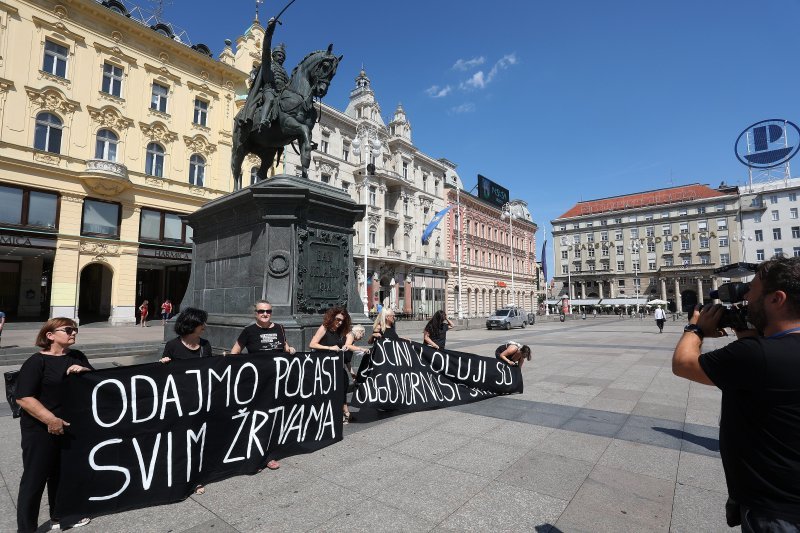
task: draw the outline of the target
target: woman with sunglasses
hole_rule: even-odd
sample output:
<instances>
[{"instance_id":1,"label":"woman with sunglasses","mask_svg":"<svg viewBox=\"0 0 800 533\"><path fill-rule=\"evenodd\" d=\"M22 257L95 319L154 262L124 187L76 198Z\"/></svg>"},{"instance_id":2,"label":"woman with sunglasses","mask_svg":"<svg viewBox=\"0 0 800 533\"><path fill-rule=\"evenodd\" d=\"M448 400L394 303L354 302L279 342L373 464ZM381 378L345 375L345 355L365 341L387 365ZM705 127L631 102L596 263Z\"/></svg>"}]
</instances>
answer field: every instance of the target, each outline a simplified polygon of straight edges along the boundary
<instances>
[{"instance_id":1,"label":"woman with sunglasses","mask_svg":"<svg viewBox=\"0 0 800 533\"><path fill-rule=\"evenodd\" d=\"M284 327L271 321L273 309L271 303L266 300L258 300L254 306L254 310L256 322L244 328L230 351L230 355L240 355L245 348L248 354L271 355L283 353L295 354L295 349L287 343ZM271 459L265 466L271 470L277 470L280 466L278 461Z\"/></svg>"},{"instance_id":2,"label":"woman with sunglasses","mask_svg":"<svg viewBox=\"0 0 800 533\"><path fill-rule=\"evenodd\" d=\"M395 312L391 309L384 308L377 317L373 325L373 330L372 334L368 340L368 344L372 344L377 340L382 338L394 340L401 340L408 341L408 339L401 337L399 337L395 329Z\"/></svg>"},{"instance_id":3,"label":"woman with sunglasses","mask_svg":"<svg viewBox=\"0 0 800 533\"><path fill-rule=\"evenodd\" d=\"M346 371L347 365L345 358L344 347L347 341L347 337L351 329L351 320L348 312L344 309L340 307L335 307L330 309L325 313L322 323L313 337L310 343L310 349L317 351L324 351L341 352L342 356L342 384L344 400L343 405L343 413L344 423L349 423L351 414L347 405L346 398L347 390L349 383L349 378ZM352 358L352 351L350 355Z\"/></svg>"},{"instance_id":4,"label":"woman with sunglasses","mask_svg":"<svg viewBox=\"0 0 800 533\"><path fill-rule=\"evenodd\" d=\"M52 318L43 325L36 338L36 345L43 349L34 354L22 365L17 380L17 402L22 408L20 423L23 461L23 472L20 483L17 508L18 530L22 532L36 531L42 494L47 485L51 520L51 526L61 525L55 508L60 469L60 449L64 433L69 423L61 418L63 404L69 399L62 397L62 386L66 375L94 370L85 355L80 351L71 349L78 332L77 324L70 318ZM85 518L72 527L86 525L90 520Z\"/></svg>"}]
</instances>

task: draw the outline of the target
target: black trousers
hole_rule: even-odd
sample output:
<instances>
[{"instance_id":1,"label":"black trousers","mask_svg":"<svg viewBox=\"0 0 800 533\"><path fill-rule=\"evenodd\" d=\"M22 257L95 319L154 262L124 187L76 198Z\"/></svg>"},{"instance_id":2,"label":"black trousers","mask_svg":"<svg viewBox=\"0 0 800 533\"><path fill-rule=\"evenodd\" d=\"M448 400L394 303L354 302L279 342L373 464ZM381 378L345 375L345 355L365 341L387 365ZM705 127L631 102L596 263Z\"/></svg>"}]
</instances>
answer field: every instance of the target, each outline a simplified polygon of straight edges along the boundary
<instances>
[{"instance_id":1,"label":"black trousers","mask_svg":"<svg viewBox=\"0 0 800 533\"><path fill-rule=\"evenodd\" d=\"M45 430L38 430L22 429L21 442L23 462L23 472L20 483L17 507L18 532L33 532L37 530L41 499L45 486L47 486L50 509L51 521L59 521L55 513L56 495L58 489L60 472L60 441L62 437L50 434Z\"/></svg>"},{"instance_id":2,"label":"black trousers","mask_svg":"<svg viewBox=\"0 0 800 533\"><path fill-rule=\"evenodd\" d=\"M741 527L742 533L796 533L800 532L800 523L793 523L789 521L778 518L771 517L767 514L760 511L742 506L741 509Z\"/></svg>"}]
</instances>

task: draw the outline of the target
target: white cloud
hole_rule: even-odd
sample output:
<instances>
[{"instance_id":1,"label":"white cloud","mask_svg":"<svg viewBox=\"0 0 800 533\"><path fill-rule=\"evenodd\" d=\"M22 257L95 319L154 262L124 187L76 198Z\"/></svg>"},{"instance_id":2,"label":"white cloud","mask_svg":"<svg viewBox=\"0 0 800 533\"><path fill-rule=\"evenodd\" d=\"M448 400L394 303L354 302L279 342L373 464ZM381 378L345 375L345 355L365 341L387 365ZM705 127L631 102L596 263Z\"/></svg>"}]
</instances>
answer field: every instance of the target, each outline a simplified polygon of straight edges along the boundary
<instances>
[{"instance_id":1,"label":"white cloud","mask_svg":"<svg viewBox=\"0 0 800 533\"><path fill-rule=\"evenodd\" d=\"M437 85L434 85L425 90L427 95L433 98L441 98L448 95L452 89L450 85L444 86L446 87L441 87Z\"/></svg>"},{"instance_id":2,"label":"white cloud","mask_svg":"<svg viewBox=\"0 0 800 533\"><path fill-rule=\"evenodd\" d=\"M479 56L469 59L458 59L452 67L453 71L454 70L466 71L470 69L481 65L485 62L485 58L483 56Z\"/></svg>"},{"instance_id":3,"label":"white cloud","mask_svg":"<svg viewBox=\"0 0 800 533\"><path fill-rule=\"evenodd\" d=\"M482 89L491 82L501 70L505 70L519 62L514 53L511 53L504 56L497 61L492 67L486 75L483 70L476 71L471 77L460 84L460 89Z\"/></svg>"},{"instance_id":4,"label":"white cloud","mask_svg":"<svg viewBox=\"0 0 800 533\"><path fill-rule=\"evenodd\" d=\"M458 114L467 113L475 111L475 104L468 102L451 108L450 111L451 113Z\"/></svg>"}]
</instances>

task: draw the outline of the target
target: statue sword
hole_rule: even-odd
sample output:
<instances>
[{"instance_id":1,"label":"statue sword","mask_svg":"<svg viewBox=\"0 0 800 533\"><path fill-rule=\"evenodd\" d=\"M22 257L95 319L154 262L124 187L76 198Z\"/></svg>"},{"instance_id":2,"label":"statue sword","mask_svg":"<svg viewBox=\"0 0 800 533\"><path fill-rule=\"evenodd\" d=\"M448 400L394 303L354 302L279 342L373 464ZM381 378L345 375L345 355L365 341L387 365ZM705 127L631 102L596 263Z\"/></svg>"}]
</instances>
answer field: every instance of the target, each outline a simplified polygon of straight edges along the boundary
<instances>
[{"instance_id":1,"label":"statue sword","mask_svg":"<svg viewBox=\"0 0 800 533\"><path fill-rule=\"evenodd\" d=\"M277 16L274 17L275 22L281 24L282 24L279 20L280 16L297 0L290 0L290 2L279 12Z\"/></svg>"}]
</instances>

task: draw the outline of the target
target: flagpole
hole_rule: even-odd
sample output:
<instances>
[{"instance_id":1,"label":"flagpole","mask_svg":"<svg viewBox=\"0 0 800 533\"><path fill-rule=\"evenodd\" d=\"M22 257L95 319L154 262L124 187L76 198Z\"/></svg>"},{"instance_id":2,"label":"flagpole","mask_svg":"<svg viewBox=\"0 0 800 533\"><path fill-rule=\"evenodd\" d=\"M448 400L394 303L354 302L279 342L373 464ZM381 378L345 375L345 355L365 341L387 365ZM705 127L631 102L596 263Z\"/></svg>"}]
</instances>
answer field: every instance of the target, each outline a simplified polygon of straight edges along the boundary
<instances>
[{"instance_id":1,"label":"flagpole","mask_svg":"<svg viewBox=\"0 0 800 533\"><path fill-rule=\"evenodd\" d=\"M461 270L463 250L462 244L462 227L460 197L460 187L456 183L457 197L457 205L458 207L456 219L457 223L458 239L458 316L459 320L463 320L462 295L462 274Z\"/></svg>"}]
</instances>

